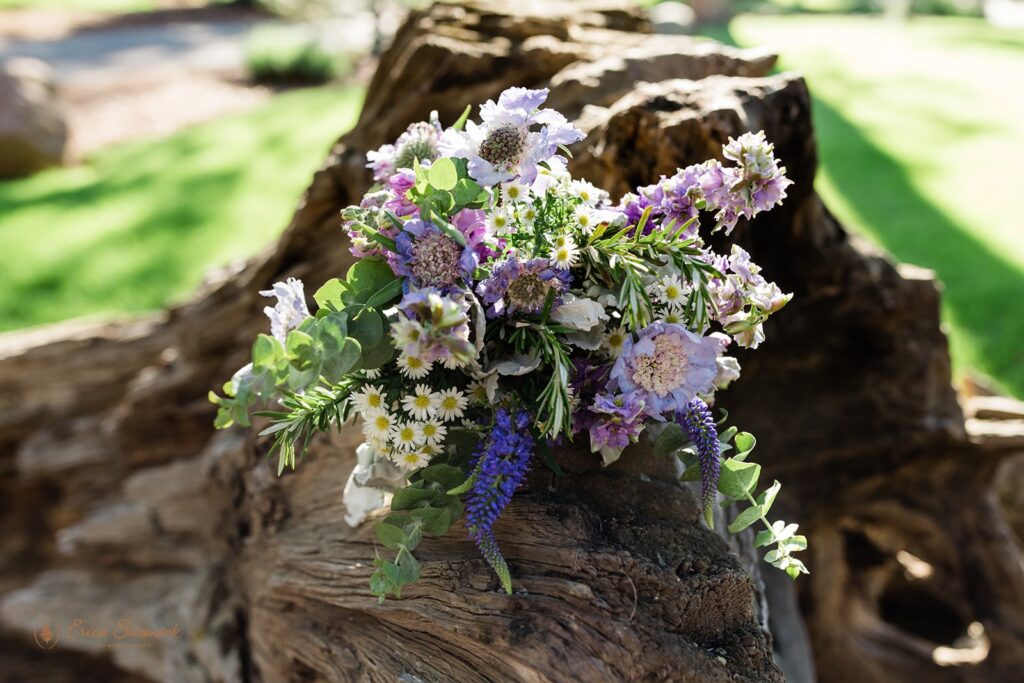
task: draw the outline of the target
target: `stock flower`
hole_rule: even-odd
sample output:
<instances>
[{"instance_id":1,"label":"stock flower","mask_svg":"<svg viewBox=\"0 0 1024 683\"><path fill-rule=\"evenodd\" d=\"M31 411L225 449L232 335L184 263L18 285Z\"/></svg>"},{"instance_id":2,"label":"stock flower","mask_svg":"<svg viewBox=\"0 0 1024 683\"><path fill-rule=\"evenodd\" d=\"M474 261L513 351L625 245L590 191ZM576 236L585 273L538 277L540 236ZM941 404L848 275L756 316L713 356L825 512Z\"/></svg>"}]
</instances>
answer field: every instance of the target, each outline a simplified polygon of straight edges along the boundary
<instances>
[{"instance_id":1,"label":"stock flower","mask_svg":"<svg viewBox=\"0 0 1024 683\"><path fill-rule=\"evenodd\" d=\"M441 131L437 123L418 122L410 125L394 144L386 144L376 150L367 152L367 167L373 169L374 182L385 182L399 169L412 168L415 160L422 162L435 160L438 156L438 144Z\"/></svg>"},{"instance_id":2,"label":"stock flower","mask_svg":"<svg viewBox=\"0 0 1024 683\"><path fill-rule=\"evenodd\" d=\"M506 592L511 593L511 580L507 565L497 546L493 533L493 526L526 475L535 445L528 428L531 422L530 414L520 411L513 417L508 410L501 408L495 412L495 424L475 454L472 464L477 475L466 500L466 524L469 538L475 541L483 556L498 575Z\"/></svg>"},{"instance_id":3,"label":"stock flower","mask_svg":"<svg viewBox=\"0 0 1024 683\"><path fill-rule=\"evenodd\" d=\"M419 379L428 375L432 368L432 362L428 362L418 356L401 353L397 361L397 364L401 373L405 376L411 379Z\"/></svg>"},{"instance_id":4,"label":"stock flower","mask_svg":"<svg viewBox=\"0 0 1024 683\"><path fill-rule=\"evenodd\" d=\"M437 411L438 416L443 420L450 421L464 417L464 411L468 404L468 399L463 392L455 388L451 388L439 392L439 403Z\"/></svg>"},{"instance_id":5,"label":"stock flower","mask_svg":"<svg viewBox=\"0 0 1024 683\"><path fill-rule=\"evenodd\" d=\"M785 175L785 168L779 166L773 154L773 145L766 141L761 130L757 133L745 133L737 139L730 138L729 143L723 147L723 154L727 160L737 163L736 167L727 167L716 161L707 162L701 181L701 189L709 210L717 210L716 218L719 228L724 228L727 235L734 228L740 215L750 219L780 203L786 196L785 189L793 183Z\"/></svg>"},{"instance_id":6,"label":"stock flower","mask_svg":"<svg viewBox=\"0 0 1024 683\"><path fill-rule=\"evenodd\" d=\"M432 392L429 386L422 384L416 386L414 394L403 397L401 403L404 410L418 420L425 420L433 416L436 412L440 402L440 397L436 394Z\"/></svg>"},{"instance_id":7,"label":"stock flower","mask_svg":"<svg viewBox=\"0 0 1024 683\"><path fill-rule=\"evenodd\" d=\"M483 305L487 307L487 316L492 318L517 313L536 314L542 311L547 300L549 291L554 291L555 303L560 302L560 295L568 289L570 279L567 273L552 267L547 259L539 258L523 261L514 256L510 256L493 269L490 276L478 285L477 292Z\"/></svg>"},{"instance_id":8,"label":"stock flower","mask_svg":"<svg viewBox=\"0 0 1024 683\"><path fill-rule=\"evenodd\" d=\"M492 185L516 179L531 185L538 175L539 164L556 155L559 145L568 145L583 138L583 133L554 110L540 108L547 96L549 90L530 90L523 88L509 88L500 95L497 103L490 99L480 109L481 125L468 120L464 131L446 130L440 142L440 150L447 155L468 159L468 173L482 185Z\"/></svg>"},{"instance_id":9,"label":"stock flower","mask_svg":"<svg viewBox=\"0 0 1024 683\"><path fill-rule=\"evenodd\" d=\"M270 290L263 290L259 293L266 297L277 297L277 303L272 307L265 307L264 312L271 321L271 331L273 337L284 343L288 332L298 327L310 314L306 304L303 283L295 278L289 278L283 282L276 282Z\"/></svg>"},{"instance_id":10,"label":"stock flower","mask_svg":"<svg viewBox=\"0 0 1024 683\"><path fill-rule=\"evenodd\" d=\"M612 370L608 389L622 393L637 392L637 397L644 400L646 414L656 420L663 420L663 414L680 410L699 393L705 393L713 389L713 380L717 372L716 361L723 348L722 340L714 337L701 337L680 325L656 322L639 331L637 341L628 338Z\"/></svg>"}]
</instances>

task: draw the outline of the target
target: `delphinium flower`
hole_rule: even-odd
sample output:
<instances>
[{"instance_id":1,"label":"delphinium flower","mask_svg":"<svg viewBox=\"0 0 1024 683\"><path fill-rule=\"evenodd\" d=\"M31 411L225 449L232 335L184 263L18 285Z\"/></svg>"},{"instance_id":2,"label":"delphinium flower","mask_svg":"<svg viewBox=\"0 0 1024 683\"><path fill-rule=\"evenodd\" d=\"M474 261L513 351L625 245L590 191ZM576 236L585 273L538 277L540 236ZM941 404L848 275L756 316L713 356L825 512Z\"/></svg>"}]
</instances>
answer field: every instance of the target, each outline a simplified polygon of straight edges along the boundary
<instances>
[{"instance_id":1,"label":"delphinium flower","mask_svg":"<svg viewBox=\"0 0 1024 683\"><path fill-rule=\"evenodd\" d=\"M696 451L701 468L702 498L705 519L709 527L713 527L713 510L720 471L720 447L717 430L711 410L701 398L694 398L681 410L676 413L676 419L687 433Z\"/></svg>"},{"instance_id":2,"label":"delphinium flower","mask_svg":"<svg viewBox=\"0 0 1024 683\"><path fill-rule=\"evenodd\" d=\"M438 145L441 129L438 123L418 122L410 125L394 144L386 144L376 150L367 153L367 166L373 170L374 182L386 182L398 169L411 168L417 159L421 162L434 160L439 156Z\"/></svg>"},{"instance_id":3,"label":"delphinium flower","mask_svg":"<svg viewBox=\"0 0 1024 683\"><path fill-rule=\"evenodd\" d=\"M737 167L727 167L716 161L708 162L701 180L701 187L708 210L717 210L716 218L719 228L724 228L727 234L731 232L741 215L749 219L779 204L786 195L785 190L793 182L785 177L785 168L778 165L773 153L773 145L767 142L762 131L757 133L746 133L735 139L731 138L722 150L726 159L736 163Z\"/></svg>"},{"instance_id":4,"label":"delphinium flower","mask_svg":"<svg viewBox=\"0 0 1024 683\"><path fill-rule=\"evenodd\" d=\"M493 185L518 178L523 184L532 184L537 177L540 164L556 155L559 145L568 145L583 138L584 134L553 109L539 109L546 99L549 90L531 90L523 88L508 88L500 96L496 104L492 99L480 107L481 125L469 120L464 131L446 130L438 146L444 154L468 159L468 173L482 185Z\"/></svg>"},{"instance_id":5,"label":"delphinium flower","mask_svg":"<svg viewBox=\"0 0 1024 683\"><path fill-rule=\"evenodd\" d=\"M624 394L596 396L589 410L597 414L597 418L589 427L591 447L592 451L601 453L606 463L613 462L630 443L636 442L644 427L644 413L645 403L638 391Z\"/></svg>"},{"instance_id":6,"label":"delphinium flower","mask_svg":"<svg viewBox=\"0 0 1024 683\"><path fill-rule=\"evenodd\" d=\"M478 285L477 292L483 305L487 307L487 316L492 318L516 313L535 314L540 313L543 309L550 291L554 291L555 303L560 302L560 296L569 289L570 279L568 272L553 267L548 259L538 258L522 261L517 256L509 256L506 260L497 265L488 277Z\"/></svg>"},{"instance_id":7,"label":"delphinium flower","mask_svg":"<svg viewBox=\"0 0 1024 683\"><path fill-rule=\"evenodd\" d=\"M462 366L472 361L477 356L476 348L470 340L469 313L469 304L464 297L457 294L444 295L433 289L425 289L407 292L398 306L399 315L392 327L392 338L400 351L400 363L404 357L407 367L413 358L428 365L451 358L455 366ZM416 368L410 367L405 374L413 378Z\"/></svg>"},{"instance_id":8,"label":"delphinium flower","mask_svg":"<svg viewBox=\"0 0 1024 683\"><path fill-rule=\"evenodd\" d=\"M506 408L498 408L495 413L495 424L475 455L473 464L475 477L466 502L466 518L469 538L475 542L486 560L498 576L506 592L511 594L511 578L507 564L500 551L493 534L493 526L526 475L535 444L528 428L531 422L531 416L525 411L517 411L514 416Z\"/></svg>"},{"instance_id":9,"label":"delphinium flower","mask_svg":"<svg viewBox=\"0 0 1024 683\"><path fill-rule=\"evenodd\" d=\"M711 390L717 370L716 361L723 348L722 340L711 336L700 336L680 325L656 322L639 331L637 340L627 339L622 352L612 368L608 389L619 392L636 392L644 401L646 415L657 420L664 420L663 415L683 409L698 394Z\"/></svg>"},{"instance_id":10,"label":"delphinium flower","mask_svg":"<svg viewBox=\"0 0 1024 683\"><path fill-rule=\"evenodd\" d=\"M282 282L275 283L270 290L263 290L259 293L266 297L276 297L278 302L272 307L265 307L264 312L271 321L271 331L273 337L284 343L288 332L296 328L305 320L311 316L305 300L303 283L295 278L289 278Z\"/></svg>"}]
</instances>

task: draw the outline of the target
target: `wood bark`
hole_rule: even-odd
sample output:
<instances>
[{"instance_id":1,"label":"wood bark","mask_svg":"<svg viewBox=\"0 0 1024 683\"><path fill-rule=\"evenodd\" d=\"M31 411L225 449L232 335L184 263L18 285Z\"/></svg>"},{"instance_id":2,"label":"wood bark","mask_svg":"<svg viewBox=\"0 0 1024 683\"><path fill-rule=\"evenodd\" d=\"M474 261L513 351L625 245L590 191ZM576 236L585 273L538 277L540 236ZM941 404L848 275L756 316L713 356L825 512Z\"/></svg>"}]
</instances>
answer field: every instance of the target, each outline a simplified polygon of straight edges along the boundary
<instances>
[{"instance_id":1,"label":"wood bark","mask_svg":"<svg viewBox=\"0 0 1024 683\"><path fill-rule=\"evenodd\" d=\"M645 21L631 10L443 4L412 14L380 61L359 124L333 147L280 240L243 268L225 274L169 313L121 324L64 326L0 337L0 461L4 507L0 553L0 676L9 680L324 681L782 680L755 596L760 586L726 542L700 524L693 496L640 451L605 470L569 451L559 455L573 475L554 479L539 467L495 530L513 570L516 595L505 597L461 527L421 546L425 577L401 598L378 606L366 588L376 548L369 527L347 528L341 496L358 435L349 429L318 439L295 473L278 478L263 457L269 444L240 429L214 434L205 395L244 362L252 337L264 327L258 290L290 275L314 285L343 272L350 261L337 214L370 185L363 155L436 109L446 122L512 84L551 88L551 102L589 134L574 150L573 171L617 194L717 153L728 136L763 128L796 182L784 207L733 234L796 300L768 328L769 342L742 360L745 378L722 397L736 424L759 435L759 458L786 486L777 504L811 536L810 577L797 584L767 580L767 614L787 677L796 681L1009 680L1024 664L1024 579L1019 556L990 491L997 464L1021 443L968 430L950 385L948 355L938 319L938 291L929 273L895 266L846 234L812 190L816 161L809 95L794 75L769 76L773 56L680 37L645 35ZM131 650L73 637L44 653L32 641L41 620L63 625L77 618L108 624L125 617L154 628L178 624L186 636ZM936 664L936 647L964 661L983 639L989 649L980 661Z\"/></svg>"}]
</instances>

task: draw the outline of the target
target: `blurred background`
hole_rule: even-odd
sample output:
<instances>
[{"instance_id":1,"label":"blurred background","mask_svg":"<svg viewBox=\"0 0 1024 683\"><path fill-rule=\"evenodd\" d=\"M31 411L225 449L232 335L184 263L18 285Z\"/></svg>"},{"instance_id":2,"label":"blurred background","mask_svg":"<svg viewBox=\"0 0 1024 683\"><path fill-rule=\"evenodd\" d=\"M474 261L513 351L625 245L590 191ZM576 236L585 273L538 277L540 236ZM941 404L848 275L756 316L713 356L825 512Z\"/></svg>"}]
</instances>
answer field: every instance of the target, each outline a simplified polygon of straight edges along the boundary
<instances>
[{"instance_id":1,"label":"blurred background","mask_svg":"<svg viewBox=\"0 0 1024 683\"><path fill-rule=\"evenodd\" d=\"M157 309L185 298L211 269L229 267L267 246L284 229L301 193L334 140L354 125L377 56L412 4L378 0L250 0L203 3L197 0L0 0L0 332L78 317L120 315ZM821 166L817 185L826 203L848 227L903 261L934 269L945 284L944 309L958 379L1024 398L1024 215L1018 202L1024 178L1024 0L694 0L647 3L657 32L698 34L739 46L763 46L780 54L779 69L803 72L813 93Z\"/></svg>"}]
</instances>

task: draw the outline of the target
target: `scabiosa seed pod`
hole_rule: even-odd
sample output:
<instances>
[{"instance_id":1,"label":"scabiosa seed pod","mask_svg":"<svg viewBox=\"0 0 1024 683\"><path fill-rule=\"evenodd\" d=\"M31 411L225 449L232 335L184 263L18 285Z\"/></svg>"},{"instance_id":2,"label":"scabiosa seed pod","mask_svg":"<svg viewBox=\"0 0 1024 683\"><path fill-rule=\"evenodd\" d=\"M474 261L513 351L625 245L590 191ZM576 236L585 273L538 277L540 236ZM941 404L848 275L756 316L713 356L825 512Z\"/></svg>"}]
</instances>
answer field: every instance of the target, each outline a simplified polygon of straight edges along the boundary
<instances>
[{"instance_id":1,"label":"scabiosa seed pod","mask_svg":"<svg viewBox=\"0 0 1024 683\"><path fill-rule=\"evenodd\" d=\"M720 447L717 431L711 410L701 398L695 398L689 402L684 410L677 413L677 421L687 432L696 449L701 469L702 497L705 519L709 527L713 527L713 509L720 472Z\"/></svg>"},{"instance_id":2,"label":"scabiosa seed pod","mask_svg":"<svg viewBox=\"0 0 1024 683\"><path fill-rule=\"evenodd\" d=\"M496 423L475 455L473 464L476 477L467 496L466 515L469 538L476 543L482 554L498 576L505 591L511 595L511 579L508 567L498 547L492 531L493 526L527 473L535 445L534 441L528 430L530 415L524 411L518 411L514 416L507 410L501 407L496 413Z\"/></svg>"}]
</instances>

